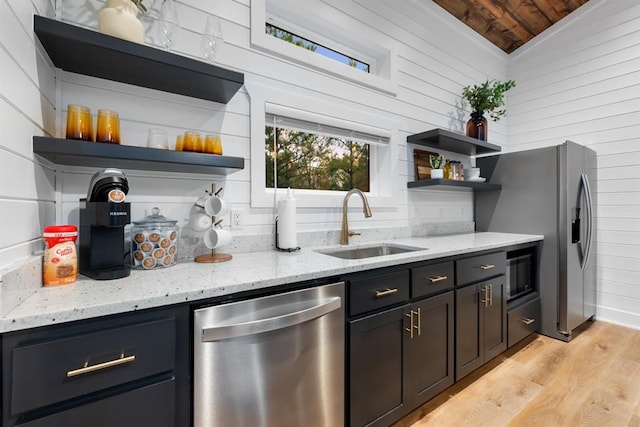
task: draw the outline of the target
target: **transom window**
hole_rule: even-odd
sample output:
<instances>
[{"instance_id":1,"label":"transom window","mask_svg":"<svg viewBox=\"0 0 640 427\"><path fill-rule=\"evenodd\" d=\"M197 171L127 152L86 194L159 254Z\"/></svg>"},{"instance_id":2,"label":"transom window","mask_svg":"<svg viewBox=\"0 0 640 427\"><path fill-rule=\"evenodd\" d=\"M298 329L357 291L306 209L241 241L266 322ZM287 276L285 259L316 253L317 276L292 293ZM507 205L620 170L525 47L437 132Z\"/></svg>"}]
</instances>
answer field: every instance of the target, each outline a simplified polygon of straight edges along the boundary
<instances>
[{"instance_id":1,"label":"transom window","mask_svg":"<svg viewBox=\"0 0 640 427\"><path fill-rule=\"evenodd\" d=\"M350 66L367 73L371 72L369 64L315 42L278 27L267 22L265 25L265 30L267 34L313 52Z\"/></svg>"}]
</instances>

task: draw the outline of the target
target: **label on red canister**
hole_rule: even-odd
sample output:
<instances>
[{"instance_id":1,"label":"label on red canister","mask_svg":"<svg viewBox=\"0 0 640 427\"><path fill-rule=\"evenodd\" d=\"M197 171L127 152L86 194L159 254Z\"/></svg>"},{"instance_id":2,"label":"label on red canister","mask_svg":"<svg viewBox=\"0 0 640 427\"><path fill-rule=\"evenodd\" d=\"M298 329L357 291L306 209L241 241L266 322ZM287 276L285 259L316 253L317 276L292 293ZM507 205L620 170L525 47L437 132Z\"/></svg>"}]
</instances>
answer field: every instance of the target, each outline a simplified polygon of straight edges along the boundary
<instances>
[{"instance_id":1,"label":"label on red canister","mask_svg":"<svg viewBox=\"0 0 640 427\"><path fill-rule=\"evenodd\" d=\"M62 225L60 226L49 226L44 229L43 237L45 244L45 251L43 263L43 282L44 286L54 286L75 283L77 276L77 253L75 243L78 234L76 225Z\"/></svg>"}]
</instances>

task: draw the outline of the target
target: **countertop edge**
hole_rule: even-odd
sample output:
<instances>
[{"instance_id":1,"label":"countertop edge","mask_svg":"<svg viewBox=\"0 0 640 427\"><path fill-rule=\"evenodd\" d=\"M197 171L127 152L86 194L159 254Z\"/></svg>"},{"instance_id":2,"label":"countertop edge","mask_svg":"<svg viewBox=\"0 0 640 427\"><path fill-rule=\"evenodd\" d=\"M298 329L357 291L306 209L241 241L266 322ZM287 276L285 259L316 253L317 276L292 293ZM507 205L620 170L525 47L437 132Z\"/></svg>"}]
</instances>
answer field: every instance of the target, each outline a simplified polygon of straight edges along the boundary
<instances>
[{"instance_id":1,"label":"countertop edge","mask_svg":"<svg viewBox=\"0 0 640 427\"><path fill-rule=\"evenodd\" d=\"M183 303L191 303L238 293L353 273L361 271L472 253L543 240L544 236L506 233L467 233L447 236L418 237L393 240L394 243L429 248L421 251L357 260L342 260L315 251L337 249L340 245L318 248L309 248L292 254L273 251L256 252L234 255L235 263L206 264L182 263L168 269L157 271L133 271L131 277L110 281L96 281L82 277L74 284L56 288L40 288L11 311L0 318L0 333L12 332L22 330ZM377 242L368 242L358 246L366 246Z\"/></svg>"}]
</instances>

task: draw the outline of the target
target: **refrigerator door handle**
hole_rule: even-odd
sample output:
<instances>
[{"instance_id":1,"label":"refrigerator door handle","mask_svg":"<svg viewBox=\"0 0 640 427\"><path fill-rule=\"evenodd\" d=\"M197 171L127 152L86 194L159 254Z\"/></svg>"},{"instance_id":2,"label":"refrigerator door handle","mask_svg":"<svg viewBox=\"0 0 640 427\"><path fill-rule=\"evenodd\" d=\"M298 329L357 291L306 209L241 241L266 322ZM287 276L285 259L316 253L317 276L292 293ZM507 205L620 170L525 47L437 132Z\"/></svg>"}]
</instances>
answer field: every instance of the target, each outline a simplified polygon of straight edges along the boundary
<instances>
[{"instance_id":1,"label":"refrigerator door handle","mask_svg":"<svg viewBox=\"0 0 640 427\"><path fill-rule=\"evenodd\" d=\"M592 238L593 216L593 208L590 185L587 175L583 173L581 176L582 186L584 190L585 197L587 210L587 232L586 245L581 265L581 268L584 269L588 263L592 246Z\"/></svg>"}]
</instances>

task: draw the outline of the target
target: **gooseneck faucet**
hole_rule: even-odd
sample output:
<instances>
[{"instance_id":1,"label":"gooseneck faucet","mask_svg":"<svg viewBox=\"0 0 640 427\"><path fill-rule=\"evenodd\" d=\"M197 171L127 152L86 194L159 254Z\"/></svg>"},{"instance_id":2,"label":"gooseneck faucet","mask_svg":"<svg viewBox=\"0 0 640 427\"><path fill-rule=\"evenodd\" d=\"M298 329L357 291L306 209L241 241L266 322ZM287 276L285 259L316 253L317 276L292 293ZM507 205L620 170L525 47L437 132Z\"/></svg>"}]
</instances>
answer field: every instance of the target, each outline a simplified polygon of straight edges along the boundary
<instances>
[{"instance_id":1,"label":"gooseneck faucet","mask_svg":"<svg viewBox=\"0 0 640 427\"><path fill-rule=\"evenodd\" d=\"M349 237L355 235L360 235L360 233L350 232L348 228L347 207L348 201L352 194L358 194L362 198L363 202L363 212L365 217L368 218L372 216L372 214L366 197L364 193L360 190L355 187L347 192L344 198L343 203L343 207L342 222L340 244L343 245L347 245L349 242Z\"/></svg>"}]
</instances>

